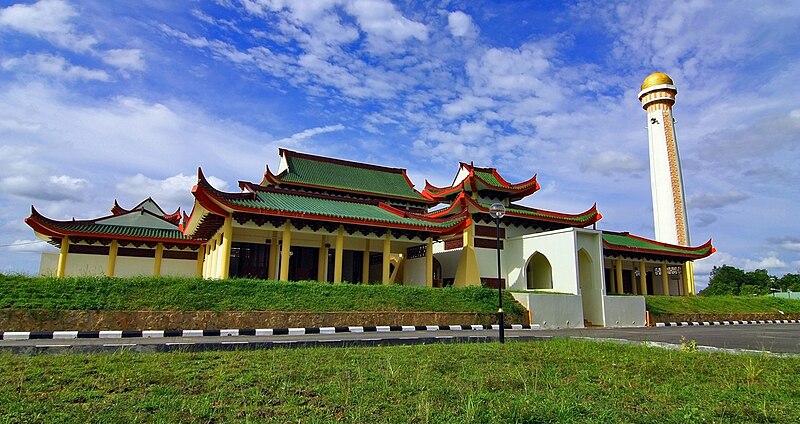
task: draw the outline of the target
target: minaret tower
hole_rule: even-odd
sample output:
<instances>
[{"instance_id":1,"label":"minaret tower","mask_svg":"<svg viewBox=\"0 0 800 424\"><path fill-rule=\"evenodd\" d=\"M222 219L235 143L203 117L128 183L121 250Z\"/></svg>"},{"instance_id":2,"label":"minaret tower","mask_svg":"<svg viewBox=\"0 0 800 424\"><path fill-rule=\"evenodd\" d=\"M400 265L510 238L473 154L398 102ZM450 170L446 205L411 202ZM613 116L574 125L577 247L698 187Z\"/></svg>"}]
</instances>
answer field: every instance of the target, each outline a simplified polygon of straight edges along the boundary
<instances>
[{"instance_id":1,"label":"minaret tower","mask_svg":"<svg viewBox=\"0 0 800 424\"><path fill-rule=\"evenodd\" d=\"M677 90L672 79L664 73L655 72L644 80L638 97L647 113L649 143L651 184L655 230L655 239L662 242L686 246L690 244L680 162L672 113L672 107L675 102Z\"/></svg>"}]
</instances>

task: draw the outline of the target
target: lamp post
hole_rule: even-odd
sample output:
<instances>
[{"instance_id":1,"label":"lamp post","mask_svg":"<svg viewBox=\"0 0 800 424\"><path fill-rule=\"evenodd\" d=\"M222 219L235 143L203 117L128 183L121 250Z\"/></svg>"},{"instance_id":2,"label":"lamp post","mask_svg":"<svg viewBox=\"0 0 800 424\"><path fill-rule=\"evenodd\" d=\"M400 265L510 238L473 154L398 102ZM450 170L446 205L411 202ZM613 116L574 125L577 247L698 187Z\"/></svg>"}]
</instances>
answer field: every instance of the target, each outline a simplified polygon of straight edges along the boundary
<instances>
[{"instance_id":1,"label":"lamp post","mask_svg":"<svg viewBox=\"0 0 800 424\"><path fill-rule=\"evenodd\" d=\"M498 295L499 306L498 311L499 337L499 342L504 344L504 316L502 298L501 262L500 252L501 248L500 233L500 222L505 214L505 208L503 204L499 203L495 203L490 206L489 213L496 225L496 240L497 262L497 273Z\"/></svg>"}]
</instances>

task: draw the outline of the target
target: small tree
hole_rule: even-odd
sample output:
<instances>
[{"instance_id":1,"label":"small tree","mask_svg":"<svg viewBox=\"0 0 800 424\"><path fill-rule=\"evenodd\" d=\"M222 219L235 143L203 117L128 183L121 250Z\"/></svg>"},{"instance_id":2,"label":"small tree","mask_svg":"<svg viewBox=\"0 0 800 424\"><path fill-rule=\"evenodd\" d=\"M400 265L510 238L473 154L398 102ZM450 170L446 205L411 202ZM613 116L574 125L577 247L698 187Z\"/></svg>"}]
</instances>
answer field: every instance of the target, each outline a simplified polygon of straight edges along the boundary
<instances>
[{"instance_id":1,"label":"small tree","mask_svg":"<svg viewBox=\"0 0 800 424\"><path fill-rule=\"evenodd\" d=\"M714 267L710 274L709 285L698 294L702 295L739 295L743 286L747 281L747 276L742 270L726 265L719 267Z\"/></svg>"}]
</instances>

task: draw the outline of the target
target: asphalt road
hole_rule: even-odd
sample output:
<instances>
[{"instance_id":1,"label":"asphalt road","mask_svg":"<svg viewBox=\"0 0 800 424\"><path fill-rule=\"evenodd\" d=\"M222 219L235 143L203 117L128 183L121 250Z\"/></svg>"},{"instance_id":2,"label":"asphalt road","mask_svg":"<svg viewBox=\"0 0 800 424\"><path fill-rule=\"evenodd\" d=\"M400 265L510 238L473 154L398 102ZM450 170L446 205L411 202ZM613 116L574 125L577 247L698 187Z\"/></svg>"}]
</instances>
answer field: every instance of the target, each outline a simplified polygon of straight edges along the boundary
<instances>
[{"instance_id":1,"label":"asphalt road","mask_svg":"<svg viewBox=\"0 0 800 424\"><path fill-rule=\"evenodd\" d=\"M661 327L653 328L623 328L617 329L609 328L558 330L547 330L537 331L536 335L622 339L632 341L648 341L675 344L679 344L683 341L696 341L698 345L727 349L737 349L784 353L800 354L800 324L757 324L749 325Z\"/></svg>"},{"instance_id":2,"label":"asphalt road","mask_svg":"<svg viewBox=\"0 0 800 424\"><path fill-rule=\"evenodd\" d=\"M373 346L462 342L491 342L497 340L497 330L465 330L461 331L354 333L263 336L182 337L106 339L32 340L0 340L0 350L26 354L71 352L100 352L127 349L141 352L251 349L318 346ZM718 348L763 351L777 353L800 354L800 324L761 324L761 325L636 328L612 329L606 328L554 330L506 330L507 340L533 341L559 337L584 338L658 342L678 345L683 342L694 340L698 345Z\"/></svg>"}]
</instances>

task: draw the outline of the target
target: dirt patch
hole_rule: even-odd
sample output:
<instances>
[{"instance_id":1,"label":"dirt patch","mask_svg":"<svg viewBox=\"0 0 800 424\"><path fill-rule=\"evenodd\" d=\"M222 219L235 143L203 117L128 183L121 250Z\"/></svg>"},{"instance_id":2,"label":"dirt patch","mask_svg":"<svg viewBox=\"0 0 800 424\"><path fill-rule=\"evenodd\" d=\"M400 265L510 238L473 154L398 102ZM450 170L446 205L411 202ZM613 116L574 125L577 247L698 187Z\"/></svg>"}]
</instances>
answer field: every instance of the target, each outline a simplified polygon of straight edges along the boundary
<instances>
[{"instance_id":1,"label":"dirt patch","mask_svg":"<svg viewBox=\"0 0 800 424\"><path fill-rule=\"evenodd\" d=\"M375 325L436 325L497 324L496 314L490 313L387 312L338 312L316 313L306 312L236 311L96 311L26 309L0 309L0 331L76 331L125 330L212 329L273 328L354 326ZM506 314L506 323L529 324L527 314Z\"/></svg>"},{"instance_id":2,"label":"dirt patch","mask_svg":"<svg viewBox=\"0 0 800 424\"><path fill-rule=\"evenodd\" d=\"M781 320L796 320L800 319L800 313L789 313L785 314L775 313L748 313L726 314L651 314L650 319L652 323L661 322L709 322L736 321Z\"/></svg>"}]
</instances>

